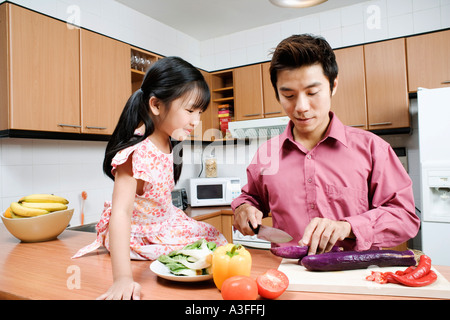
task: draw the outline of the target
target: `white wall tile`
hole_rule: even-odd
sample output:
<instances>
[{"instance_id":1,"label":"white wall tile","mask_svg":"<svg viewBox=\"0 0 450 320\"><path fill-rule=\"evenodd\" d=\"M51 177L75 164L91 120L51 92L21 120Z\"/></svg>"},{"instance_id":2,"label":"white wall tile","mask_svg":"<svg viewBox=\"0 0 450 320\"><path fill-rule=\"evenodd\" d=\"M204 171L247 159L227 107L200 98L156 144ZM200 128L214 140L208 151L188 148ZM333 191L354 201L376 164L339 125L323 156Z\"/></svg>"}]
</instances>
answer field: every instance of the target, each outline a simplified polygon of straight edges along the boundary
<instances>
[{"instance_id":1,"label":"white wall tile","mask_svg":"<svg viewBox=\"0 0 450 320\"><path fill-rule=\"evenodd\" d=\"M323 30L334 29L340 27L342 23L341 22L341 11L338 9L333 9L335 10L331 10L323 12L319 14L320 20L320 28Z\"/></svg>"},{"instance_id":2,"label":"white wall tile","mask_svg":"<svg viewBox=\"0 0 450 320\"><path fill-rule=\"evenodd\" d=\"M446 5L441 6L441 28L450 28L450 4ZM450 3L450 0L449 1Z\"/></svg>"},{"instance_id":3,"label":"white wall tile","mask_svg":"<svg viewBox=\"0 0 450 320\"><path fill-rule=\"evenodd\" d=\"M414 33L419 33L426 32L434 30L441 28L441 18L440 7L434 7L434 8L413 12L414 26Z\"/></svg>"},{"instance_id":4,"label":"white wall tile","mask_svg":"<svg viewBox=\"0 0 450 320\"><path fill-rule=\"evenodd\" d=\"M309 15L301 18L300 21L300 33L304 33L319 34L320 32L320 18L318 14L312 14L314 15Z\"/></svg>"},{"instance_id":5,"label":"white wall tile","mask_svg":"<svg viewBox=\"0 0 450 320\"><path fill-rule=\"evenodd\" d=\"M361 44L364 43L365 35L364 31L365 27L362 23L361 24L351 25L342 27L342 46L349 46L357 44Z\"/></svg>"},{"instance_id":6,"label":"white wall tile","mask_svg":"<svg viewBox=\"0 0 450 320\"><path fill-rule=\"evenodd\" d=\"M348 6L341 9L340 8L341 20L341 25L343 26L347 26L363 24L364 20L364 15L363 4L355 4L357 5Z\"/></svg>"},{"instance_id":7,"label":"white wall tile","mask_svg":"<svg viewBox=\"0 0 450 320\"><path fill-rule=\"evenodd\" d=\"M440 0L413 0L413 7L414 11L418 11L432 8L441 6L440 5Z\"/></svg>"},{"instance_id":8,"label":"white wall tile","mask_svg":"<svg viewBox=\"0 0 450 320\"><path fill-rule=\"evenodd\" d=\"M414 33L414 25L412 12L408 14L400 15L389 18L388 35L388 37L393 38L400 37L405 35L409 35Z\"/></svg>"},{"instance_id":9,"label":"white wall tile","mask_svg":"<svg viewBox=\"0 0 450 320\"><path fill-rule=\"evenodd\" d=\"M413 0L400 0L390 1L388 0L386 4L387 4L387 13L388 17L389 17L408 14L413 12Z\"/></svg>"}]
</instances>

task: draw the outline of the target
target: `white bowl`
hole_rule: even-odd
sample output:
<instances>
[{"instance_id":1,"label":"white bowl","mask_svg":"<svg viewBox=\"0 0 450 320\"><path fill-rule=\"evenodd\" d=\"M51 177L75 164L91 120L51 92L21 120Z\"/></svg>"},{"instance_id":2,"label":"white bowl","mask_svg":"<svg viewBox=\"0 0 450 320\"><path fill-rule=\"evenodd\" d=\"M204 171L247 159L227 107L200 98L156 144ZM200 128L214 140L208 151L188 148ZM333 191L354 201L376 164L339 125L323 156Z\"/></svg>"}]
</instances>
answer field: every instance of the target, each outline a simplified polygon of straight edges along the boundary
<instances>
[{"instance_id":1,"label":"white bowl","mask_svg":"<svg viewBox=\"0 0 450 320\"><path fill-rule=\"evenodd\" d=\"M56 239L66 228L69 224L73 214L74 209L52 212L45 215L28 218L14 219L7 218L1 213L1 217L6 228L12 235L23 242L41 242Z\"/></svg>"}]
</instances>

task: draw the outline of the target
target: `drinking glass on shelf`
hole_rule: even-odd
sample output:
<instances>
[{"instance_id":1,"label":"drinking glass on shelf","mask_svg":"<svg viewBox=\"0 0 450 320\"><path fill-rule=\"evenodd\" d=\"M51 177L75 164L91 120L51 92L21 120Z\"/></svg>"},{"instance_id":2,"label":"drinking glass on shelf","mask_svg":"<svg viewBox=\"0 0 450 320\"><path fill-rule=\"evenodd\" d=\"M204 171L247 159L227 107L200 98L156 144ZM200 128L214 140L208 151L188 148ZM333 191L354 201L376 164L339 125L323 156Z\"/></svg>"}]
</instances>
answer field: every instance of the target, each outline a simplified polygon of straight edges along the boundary
<instances>
[{"instance_id":1,"label":"drinking glass on shelf","mask_svg":"<svg viewBox=\"0 0 450 320\"><path fill-rule=\"evenodd\" d=\"M152 62L148 56L145 60L145 72L148 70Z\"/></svg>"},{"instance_id":2,"label":"drinking glass on shelf","mask_svg":"<svg viewBox=\"0 0 450 320\"><path fill-rule=\"evenodd\" d=\"M139 61L139 70L145 72L145 68L146 64L145 59L143 56L140 56Z\"/></svg>"}]
</instances>

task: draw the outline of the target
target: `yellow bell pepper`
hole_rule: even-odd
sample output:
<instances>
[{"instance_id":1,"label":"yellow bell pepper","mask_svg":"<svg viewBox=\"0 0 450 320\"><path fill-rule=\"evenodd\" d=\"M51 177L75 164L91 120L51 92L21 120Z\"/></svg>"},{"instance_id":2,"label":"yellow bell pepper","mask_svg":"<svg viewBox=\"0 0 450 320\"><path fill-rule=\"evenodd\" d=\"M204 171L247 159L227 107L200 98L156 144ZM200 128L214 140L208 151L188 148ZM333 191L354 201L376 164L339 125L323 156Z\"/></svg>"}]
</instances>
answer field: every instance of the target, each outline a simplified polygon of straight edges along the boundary
<instances>
[{"instance_id":1,"label":"yellow bell pepper","mask_svg":"<svg viewBox=\"0 0 450 320\"><path fill-rule=\"evenodd\" d=\"M237 275L250 276L252 261L250 253L241 245L235 245L229 242L229 244L216 248L213 254L212 261L212 269L213 279L216 286L220 291L224 281L228 278Z\"/></svg>"}]
</instances>

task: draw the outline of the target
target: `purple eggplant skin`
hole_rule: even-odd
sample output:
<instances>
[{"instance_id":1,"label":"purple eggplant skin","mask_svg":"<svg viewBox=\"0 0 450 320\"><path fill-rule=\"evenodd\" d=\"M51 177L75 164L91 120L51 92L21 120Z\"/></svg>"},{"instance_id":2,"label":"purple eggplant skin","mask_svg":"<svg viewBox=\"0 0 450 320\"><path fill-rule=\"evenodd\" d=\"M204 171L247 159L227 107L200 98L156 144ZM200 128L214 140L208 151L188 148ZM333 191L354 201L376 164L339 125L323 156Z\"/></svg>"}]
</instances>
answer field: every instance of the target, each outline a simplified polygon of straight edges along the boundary
<instances>
[{"instance_id":1,"label":"purple eggplant skin","mask_svg":"<svg viewBox=\"0 0 450 320\"><path fill-rule=\"evenodd\" d=\"M269 250L275 255L283 258L294 259L300 259L304 258L307 254L308 252L309 246L286 246L282 247L274 247ZM337 246L333 246L333 247L330 252L337 252L341 251L341 248Z\"/></svg>"},{"instance_id":2,"label":"purple eggplant skin","mask_svg":"<svg viewBox=\"0 0 450 320\"><path fill-rule=\"evenodd\" d=\"M408 250L404 251L386 250L369 250L360 252L354 251L332 252L307 256L297 262L308 270L313 271L338 271L345 270L364 269L370 266L386 267L389 266L412 266L416 264L413 251Z\"/></svg>"}]
</instances>

